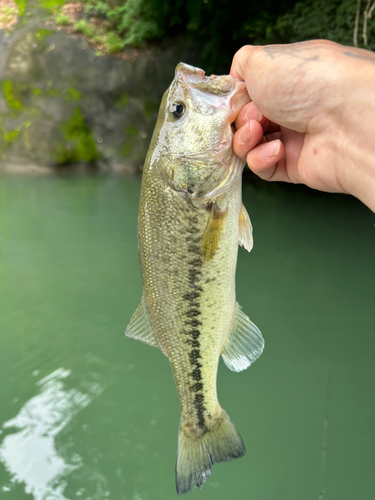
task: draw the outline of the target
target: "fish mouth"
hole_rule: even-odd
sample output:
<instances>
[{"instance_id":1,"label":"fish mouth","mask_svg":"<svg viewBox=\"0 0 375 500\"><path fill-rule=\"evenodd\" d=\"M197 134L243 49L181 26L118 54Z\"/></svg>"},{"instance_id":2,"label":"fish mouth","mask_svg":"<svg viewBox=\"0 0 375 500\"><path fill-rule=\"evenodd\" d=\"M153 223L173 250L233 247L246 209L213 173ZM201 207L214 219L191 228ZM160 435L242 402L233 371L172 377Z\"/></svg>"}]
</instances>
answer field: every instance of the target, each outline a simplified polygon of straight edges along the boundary
<instances>
[{"instance_id":1,"label":"fish mouth","mask_svg":"<svg viewBox=\"0 0 375 500\"><path fill-rule=\"evenodd\" d=\"M240 111L245 104L251 100L246 88L245 82L240 80L236 80L230 75L216 75L206 76L204 70L184 63L179 63L175 70L175 78L189 86L206 93L222 97L227 96L225 100L225 104L229 109L229 122L233 123L237 117Z\"/></svg>"},{"instance_id":2,"label":"fish mouth","mask_svg":"<svg viewBox=\"0 0 375 500\"><path fill-rule=\"evenodd\" d=\"M175 73L177 79L186 83L190 86L207 93L221 96L230 94L234 88L234 79L229 75L224 75L220 76L214 75L207 77L204 70L183 63L179 63L176 68Z\"/></svg>"}]
</instances>

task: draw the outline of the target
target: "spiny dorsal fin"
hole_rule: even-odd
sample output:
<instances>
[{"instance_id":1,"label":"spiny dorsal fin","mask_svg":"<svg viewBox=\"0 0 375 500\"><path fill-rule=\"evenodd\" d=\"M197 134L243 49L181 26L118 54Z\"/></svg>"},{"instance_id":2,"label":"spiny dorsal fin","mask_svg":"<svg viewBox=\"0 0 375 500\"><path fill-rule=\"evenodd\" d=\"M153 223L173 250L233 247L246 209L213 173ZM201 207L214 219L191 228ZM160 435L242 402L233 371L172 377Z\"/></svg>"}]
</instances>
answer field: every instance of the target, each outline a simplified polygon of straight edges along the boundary
<instances>
[{"instance_id":1,"label":"spiny dorsal fin","mask_svg":"<svg viewBox=\"0 0 375 500\"><path fill-rule=\"evenodd\" d=\"M224 349L222 353L222 357L227 367L233 371L239 372L249 367L261 354L264 348L264 340L260 331L242 311L240 306L237 302L232 329L228 336Z\"/></svg>"},{"instance_id":2,"label":"spiny dorsal fin","mask_svg":"<svg viewBox=\"0 0 375 500\"><path fill-rule=\"evenodd\" d=\"M143 296L137 309L130 320L126 328L125 332L125 336L130 339L142 342L154 347L159 348L159 344L153 332L146 310L144 305L144 301Z\"/></svg>"},{"instance_id":3,"label":"spiny dorsal fin","mask_svg":"<svg viewBox=\"0 0 375 500\"><path fill-rule=\"evenodd\" d=\"M239 245L244 247L247 251L251 251L253 247L252 225L247 211L243 204L242 204L239 217Z\"/></svg>"}]
</instances>

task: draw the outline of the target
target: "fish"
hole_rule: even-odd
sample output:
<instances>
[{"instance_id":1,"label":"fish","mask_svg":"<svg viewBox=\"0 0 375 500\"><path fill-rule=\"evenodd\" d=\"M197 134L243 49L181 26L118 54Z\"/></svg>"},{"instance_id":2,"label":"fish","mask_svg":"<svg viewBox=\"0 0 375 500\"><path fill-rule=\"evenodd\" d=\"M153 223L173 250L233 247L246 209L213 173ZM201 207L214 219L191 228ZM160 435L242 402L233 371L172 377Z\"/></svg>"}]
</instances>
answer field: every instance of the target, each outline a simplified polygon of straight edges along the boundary
<instances>
[{"instance_id":1,"label":"fish","mask_svg":"<svg viewBox=\"0 0 375 500\"><path fill-rule=\"evenodd\" d=\"M125 336L160 349L168 357L177 389L181 411L175 472L176 490L180 496L195 488L200 489L210 475L213 464L245 456L245 445L235 426L218 402L216 380L220 355L229 369L237 372L245 369L259 357L265 347L262 334L241 309L235 297L235 278L238 244L250 251L253 245L251 221L241 199L241 180L244 163L232 150L233 123L243 105L250 100L244 82L233 79L231 75L206 76L204 70L180 62L176 67L174 79L162 98L157 121L143 168L138 219L138 250L143 286L142 300L126 328Z\"/></svg>"}]
</instances>

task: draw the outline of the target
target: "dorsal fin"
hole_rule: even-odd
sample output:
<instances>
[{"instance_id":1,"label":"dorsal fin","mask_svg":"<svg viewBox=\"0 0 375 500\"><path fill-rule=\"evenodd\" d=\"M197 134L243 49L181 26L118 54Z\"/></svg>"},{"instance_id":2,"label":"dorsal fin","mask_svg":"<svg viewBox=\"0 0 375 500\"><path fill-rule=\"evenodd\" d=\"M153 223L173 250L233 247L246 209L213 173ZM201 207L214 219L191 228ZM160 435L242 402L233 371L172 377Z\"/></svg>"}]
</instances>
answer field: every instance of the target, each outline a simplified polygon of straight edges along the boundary
<instances>
[{"instance_id":1,"label":"dorsal fin","mask_svg":"<svg viewBox=\"0 0 375 500\"><path fill-rule=\"evenodd\" d=\"M236 303L234 319L232 325L232 329L229 334L222 353L222 358L229 369L238 372L247 368L262 354L264 347L264 340L260 331L242 311L240 305Z\"/></svg>"}]
</instances>

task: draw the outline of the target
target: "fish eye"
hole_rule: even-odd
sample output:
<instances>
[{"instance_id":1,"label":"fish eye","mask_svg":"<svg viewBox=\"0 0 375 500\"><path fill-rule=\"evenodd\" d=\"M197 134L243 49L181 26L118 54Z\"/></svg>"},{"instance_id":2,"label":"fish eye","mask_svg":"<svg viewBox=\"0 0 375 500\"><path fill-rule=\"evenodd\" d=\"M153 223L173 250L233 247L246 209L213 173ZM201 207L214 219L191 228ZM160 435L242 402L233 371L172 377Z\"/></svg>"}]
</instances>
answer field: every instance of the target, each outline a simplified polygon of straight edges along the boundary
<instances>
[{"instance_id":1,"label":"fish eye","mask_svg":"<svg viewBox=\"0 0 375 500\"><path fill-rule=\"evenodd\" d=\"M169 107L169 111L174 117L179 118L184 114L186 108L185 104L180 101L176 101L172 103L171 103Z\"/></svg>"}]
</instances>

